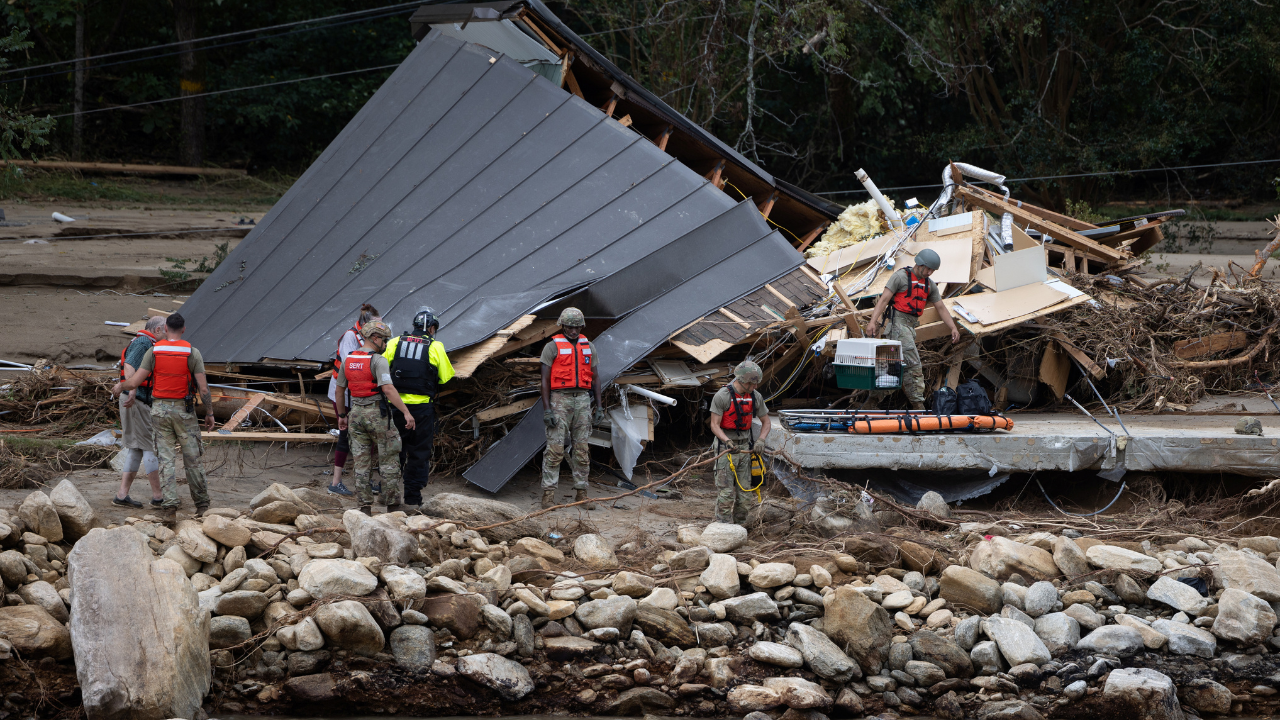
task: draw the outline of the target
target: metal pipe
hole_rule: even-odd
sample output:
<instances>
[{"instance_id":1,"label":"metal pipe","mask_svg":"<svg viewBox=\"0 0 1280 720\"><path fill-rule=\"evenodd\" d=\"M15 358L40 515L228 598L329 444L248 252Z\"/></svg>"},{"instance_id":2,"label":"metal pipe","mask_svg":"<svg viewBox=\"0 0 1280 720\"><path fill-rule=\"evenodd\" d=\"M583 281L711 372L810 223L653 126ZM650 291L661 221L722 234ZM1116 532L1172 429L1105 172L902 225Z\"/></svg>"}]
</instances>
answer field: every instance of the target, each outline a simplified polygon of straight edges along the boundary
<instances>
[{"instance_id":1,"label":"metal pipe","mask_svg":"<svg viewBox=\"0 0 1280 720\"><path fill-rule=\"evenodd\" d=\"M855 175L875 201L888 220L891 228L898 228L903 226L903 221L898 213L883 195L868 175L863 169L858 169Z\"/></svg>"},{"instance_id":2,"label":"metal pipe","mask_svg":"<svg viewBox=\"0 0 1280 720\"><path fill-rule=\"evenodd\" d=\"M1091 419L1112 436L1115 437L1115 433L1104 425L1094 416L1068 394L1064 394L1064 397L1074 404L1079 410Z\"/></svg>"},{"instance_id":3,"label":"metal pipe","mask_svg":"<svg viewBox=\"0 0 1280 720\"><path fill-rule=\"evenodd\" d=\"M662 403L671 406L678 404L676 399L633 385L624 385L623 387L632 392Z\"/></svg>"}]
</instances>

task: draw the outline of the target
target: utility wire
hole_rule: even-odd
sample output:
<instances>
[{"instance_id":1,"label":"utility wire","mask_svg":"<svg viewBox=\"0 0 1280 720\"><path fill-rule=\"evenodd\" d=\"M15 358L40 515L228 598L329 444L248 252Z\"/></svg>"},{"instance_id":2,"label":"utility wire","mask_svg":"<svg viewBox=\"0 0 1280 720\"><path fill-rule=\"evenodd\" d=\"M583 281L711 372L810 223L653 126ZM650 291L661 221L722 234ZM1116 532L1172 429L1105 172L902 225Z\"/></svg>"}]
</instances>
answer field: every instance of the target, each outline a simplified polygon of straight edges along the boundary
<instances>
[{"instance_id":1,"label":"utility wire","mask_svg":"<svg viewBox=\"0 0 1280 720\"><path fill-rule=\"evenodd\" d=\"M257 28L194 39L189 41L181 41L90 56L74 59L0 70L0 74L5 74L62 65L68 65L102 58L113 57L134 53L200 43L290 27L327 20L373 14L391 10L420 6L423 2L419 1L385 6L366 10L330 15Z\"/></svg>"},{"instance_id":2,"label":"utility wire","mask_svg":"<svg viewBox=\"0 0 1280 720\"><path fill-rule=\"evenodd\" d=\"M1007 178L1005 183L1042 180L1105 176L1198 169L1261 164L1280 163L1280 159L1245 161L1160 168L1083 173L1021 178ZM937 188L943 187L939 184L934 184L878 188L883 191ZM869 192L864 189L854 189L852 190L830 191L812 193L819 196L837 195Z\"/></svg>"},{"instance_id":3,"label":"utility wire","mask_svg":"<svg viewBox=\"0 0 1280 720\"><path fill-rule=\"evenodd\" d=\"M398 67L399 63L387 65L288 80L230 89L220 90L123 105L81 111L80 115L165 103L199 97L211 96L296 83L307 81L343 76ZM78 113L71 112L47 117L54 119L73 116Z\"/></svg>"}]
</instances>

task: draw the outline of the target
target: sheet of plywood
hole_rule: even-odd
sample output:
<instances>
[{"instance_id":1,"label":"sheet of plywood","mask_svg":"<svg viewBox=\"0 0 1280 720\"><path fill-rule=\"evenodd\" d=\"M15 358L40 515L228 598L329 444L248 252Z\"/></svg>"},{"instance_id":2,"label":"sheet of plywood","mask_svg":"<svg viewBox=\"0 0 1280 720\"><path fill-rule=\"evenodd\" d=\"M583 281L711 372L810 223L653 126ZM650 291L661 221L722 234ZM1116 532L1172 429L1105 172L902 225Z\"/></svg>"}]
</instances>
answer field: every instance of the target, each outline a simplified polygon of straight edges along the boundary
<instances>
[{"instance_id":1,"label":"sheet of plywood","mask_svg":"<svg viewBox=\"0 0 1280 720\"><path fill-rule=\"evenodd\" d=\"M1002 292L1034 283L1044 283L1047 279L1047 270L1045 253L1042 247L1034 247L995 256L993 265L996 292Z\"/></svg>"},{"instance_id":2,"label":"sheet of plywood","mask_svg":"<svg viewBox=\"0 0 1280 720\"><path fill-rule=\"evenodd\" d=\"M1026 233L1014 222L1012 226L1013 245L1015 251L1024 250L1033 247L1042 247L1041 243L1033 239Z\"/></svg>"},{"instance_id":3,"label":"sheet of plywood","mask_svg":"<svg viewBox=\"0 0 1280 720\"><path fill-rule=\"evenodd\" d=\"M1022 286L1002 292L966 295L954 300L977 319L980 324L986 326L1026 315L1051 306L1068 299L1068 295L1043 283Z\"/></svg>"},{"instance_id":4,"label":"sheet of plywood","mask_svg":"<svg viewBox=\"0 0 1280 720\"><path fill-rule=\"evenodd\" d=\"M693 345L680 341L672 341L673 345L683 350L703 364L708 363L716 357L734 345L733 343L719 339L711 339L707 343L700 345Z\"/></svg>"},{"instance_id":5,"label":"sheet of plywood","mask_svg":"<svg viewBox=\"0 0 1280 720\"><path fill-rule=\"evenodd\" d=\"M995 276L995 267L987 267L979 270L973 277L974 281L983 286L994 290L996 281Z\"/></svg>"},{"instance_id":6,"label":"sheet of plywood","mask_svg":"<svg viewBox=\"0 0 1280 720\"><path fill-rule=\"evenodd\" d=\"M809 258L806 264L818 273L835 273L849 267L855 267L869 263L880 257L885 251L889 247L899 239L899 233L895 231L842 248L828 255Z\"/></svg>"},{"instance_id":7,"label":"sheet of plywood","mask_svg":"<svg viewBox=\"0 0 1280 720\"><path fill-rule=\"evenodd\" d=\"M916 242L905 244L903 252L898 255L899 259L908 254L913 259L922 250L928 248L937 252L941 260L941 267L930 276L938 284L949 283L964 284L969 282L973 248L972 239L966 237L928 242ZM903 267L900 261L897 266Z\"/></svg>"}]
</instances>

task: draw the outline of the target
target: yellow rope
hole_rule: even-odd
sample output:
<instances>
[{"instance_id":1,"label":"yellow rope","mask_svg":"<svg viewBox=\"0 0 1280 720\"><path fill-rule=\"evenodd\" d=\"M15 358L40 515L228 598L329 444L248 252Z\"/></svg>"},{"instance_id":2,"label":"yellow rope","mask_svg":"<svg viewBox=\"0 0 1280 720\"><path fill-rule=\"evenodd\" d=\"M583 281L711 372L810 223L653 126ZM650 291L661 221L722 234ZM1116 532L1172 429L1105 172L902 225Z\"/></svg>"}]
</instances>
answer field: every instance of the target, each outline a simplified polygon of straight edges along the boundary
<instances>
[{"instance_id":1,"label":"yellow rope","mask_svg":"<svg viewBox=\"0 0 1280 720\"><path fill-rule=\"evenodd\" d=\"M759 484L752 488L747 488L742 485L736 469L736 464L733 459L733 454L731 451L727 459L734 476L737 487L743 492L749 493L754 492L757 496L758 505L763 502L761 489L764 483L764 478L762 474ZM749 469L753 457L758 459L758 455L754 453L748 453L748 463ZM761 465L763 468L763 461L761 460Z\"/></svg>"},{"instance_id":2,"label":"yellow rope","mask_svg":"<svg viewBox=\"0 0 1280 720\"><path fill-rule=\"evenodd\" d=\"M774 226L790 235L798 242L802 242L801 238L800 238L791 231L777 223L767 216L765 216L761 213L764 218L768 222ZM724 184L731 187L741 195L745 201L751 199L742 191L727 180L724 180Z\"/></svg>"}]
</instances>

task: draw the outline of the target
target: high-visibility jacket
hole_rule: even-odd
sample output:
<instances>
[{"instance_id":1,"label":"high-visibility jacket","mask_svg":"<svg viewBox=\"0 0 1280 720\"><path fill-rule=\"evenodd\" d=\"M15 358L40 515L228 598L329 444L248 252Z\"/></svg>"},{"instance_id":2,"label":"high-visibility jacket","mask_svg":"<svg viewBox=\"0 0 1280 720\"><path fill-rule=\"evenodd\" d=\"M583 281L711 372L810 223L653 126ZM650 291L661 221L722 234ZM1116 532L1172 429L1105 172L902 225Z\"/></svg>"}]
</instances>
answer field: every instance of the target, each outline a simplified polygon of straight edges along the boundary
<instances>
[{"instance_id":1,"label":"high-visibility jacket","mask_svg":"<svg viewBox=\"0 0 1280 720\"><path fill-rule=\"evenodd\" d=\"M390 363L390 367L394 386L398 392L416 395L424 395L434 399L438 389L439 379L439 369L431 362L430 351L431 345L436 342L430 335L419 336L406 333L398 339L395 353Z\"/></svg>"},{"instance_id":2,"label":"high-visibility jacket","mask_svg":"<svg viewBox=\"0 0 1280 720\"><path fill-rule=\"evenodd\" d=\"M550 388L554 390L575 389L591 389L593 380L592 358L590 342L580 335L574 343L561 334L551 338L556 346L557 353L550 370Z\"/></svg>"},{"instance_id":3,"label":"high-visibility jacket","mask_svg":"<svg viewBox=\"0 0 1280 720\"><path fill-rule=\"evenodd\" d=\"M192 394L193 378L188 366L192 350L190 343L180 340L161 340L153 346L154 367L151 375L153 382L152 396L159 399L184 399Z\"/></svg>"},{"instance_id":4,"label":"high-visibility jacket","mask_svg":"<svg viewBox=\"0 0 1280 720\"><path fill-rule=\"evenodd\" d=\"M895 311L910 314L917 317L921 316L927 304L929 293L928 278L916 278L909 268L905 270L909 283L906 289L895 294L892 301L892 305Z\"/></svg>"},{"instance_id":5,"label":"high-visibility jacket","mask_svg":"<svg viewBox=\"0 0 1280 720\"><path fill-rule=\"evenodd\" d=\"M731 384L729 388L730 398L730 405L722 415L719 427L726 430L746 431L751 429L754 415L754 392L750 392L740 395L734 391Z\"/></svg>"},{"instance_id":6,"label":"high-visibility jacket","mask_svg":"<svg viewBox=\"0 0 1280 720\"><path fill-rule=\"evenodd\" d=\"M348 390L353 397L361 398L370 397L380 392L379 386L374 377L372 367L373 358L369 353L363 350L357 350L348 354L344 362L343 368Z\"/></svg>"}]
</instances>

